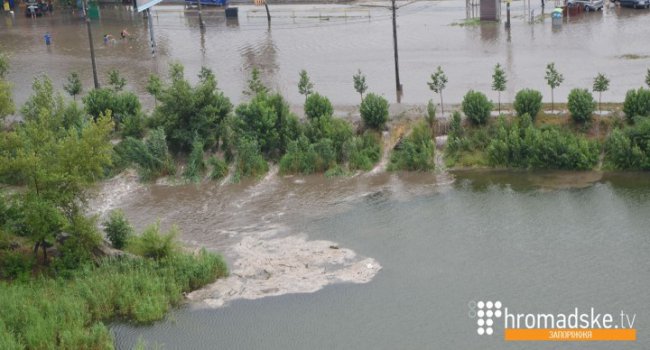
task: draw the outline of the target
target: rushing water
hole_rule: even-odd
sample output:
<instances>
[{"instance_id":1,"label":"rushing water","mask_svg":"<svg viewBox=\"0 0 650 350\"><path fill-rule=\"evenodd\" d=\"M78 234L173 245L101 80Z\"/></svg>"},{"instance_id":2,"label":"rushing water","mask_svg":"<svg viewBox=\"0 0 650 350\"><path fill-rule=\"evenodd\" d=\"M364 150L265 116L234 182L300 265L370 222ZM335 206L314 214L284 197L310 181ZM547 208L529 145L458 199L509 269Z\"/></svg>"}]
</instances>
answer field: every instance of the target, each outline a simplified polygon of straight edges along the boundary
<instances>
[{"instance_id":1,"label":"rushing water","mask_svg":"<svg viewBox=\"0 0 650 350\"><path fill-rule=\"evenodd\" d=\"M162 344L169 349L555 349L556 343L503 343L500 322L492 337L476 335L476 321L468 317L468 301L483 299L499 300L513 311L555 313L595 307L598 311L618 314L622 310L636 315L637 343L606 343L562 344L563 349L647 349L650 345L648 334L650 322L650 254L650 215L650 179L645 174L607 175L596 173L548 173L469 171L453 175L385 174L328 180L321 177L287 178L273 176L260 183L248 183L236 185L164 186L143 187L116 201L140 227L158 217L165 223L176 222L183 230L183 240L227 252L243 236L282 224L285 236L303 233L311 240L328 240L377 260L383 267L369 284L334 283L315 293L289 294L252 300L233 300L224 307L211 308L198 301L171 313L166 320L144 327L113 325L118 347L130 348L140 336L152 344Z\"/></svg>"},{"instance_id":2,"label":"rushing water","mask_svg":"<svg viewBox=\"0 0 650 350\"><path fill-rule=\"evenodd\" d=\"M105 83L106 72L116 68L121 70L129 83L128 87L143 95L149 72L166 73L169 61L179 61L185 65L187 75L194 80L202 65L213 68L227 96L239 102L252 66L259 67L266 82L286 95L293 105L303 104L296 87L300 68L308 71L318 91L327 96L339 107L358 104L358 96L353 89L351 76L359 68L366 72L370 90L383 94L395 102L395 87L390 12L382 2L345 5L271 5L273 24L268 30L263 7L240 6L238 21L226 21L223 12L207 10L204 16L207 26L202 35L195 10L186 11L180 6L155 6L154 25L159 53L151 58L146 22L137 14L125 7L112 5L102 8L102 17L93 26L100 80ZM545 65L553 60L565 77L565 82L555 93L556 101L565 100L569 90L576 87L590 87L597 72L607 73L612 79L610 90L603 95L604 101L621 101L627 89L641 87L650 56L647 43L649 11L615 7L608 2L604 11L572 17L559 27L553 27L550 18L531 25L524 20L523 1L514 1L512 30L509 36L502 24L492 23L463 27L455 25L465 18L465 0L413 2L400 8L398 22L401 79L405 93L402 102L409 104L423 104L433 96L426 83L436 66L442 65L449 78L444 101L457 104L468 89L484 91L493 99L497 97L490 89L492 67L500 61L508 75L508 89L501 98L510 102L518 89L529 87L550 93L543 78ZM0 19L0 49L10 54L12 66L9 78L14 83L16 100L20 105L28 97L33 76L42 72L49 74L59 87L71 70L79 71L87 89L93 85L86 30L83 20L57 9L54 16L32 20L18 14ZM117 40L115 45L103 45L102 36L107 33L117 37L124 27L133 35L128 41ZM42 38L47 30L53 35L53 45L47 49ZM536 13L540 14L539 1L532 0ZM154 101L144 99L150 106Z\"/></svg>"}]
</instances>

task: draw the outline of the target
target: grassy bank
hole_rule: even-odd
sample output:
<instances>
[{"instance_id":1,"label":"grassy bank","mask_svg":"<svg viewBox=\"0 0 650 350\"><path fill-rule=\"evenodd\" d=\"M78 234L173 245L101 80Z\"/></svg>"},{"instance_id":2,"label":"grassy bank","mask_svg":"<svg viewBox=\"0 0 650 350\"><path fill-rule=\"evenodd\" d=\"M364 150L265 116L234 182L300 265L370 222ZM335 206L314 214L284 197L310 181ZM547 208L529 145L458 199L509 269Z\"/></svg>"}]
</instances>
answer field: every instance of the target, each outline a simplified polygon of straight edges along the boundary
<instances>
[{"instance_id":1,"label":"grassy bank","mask_svg":"<svg viewBox=\"0 0 650 350\"><path fill-rule=\"evenodd\" d=\"M74 271L69 278L55 278L41 277L21 282L0 282L0 349L113 349L112 337L104 322L118 320L142 324L162 319L169 308L177 305L183 301L182 293L196 289L227 274L227 267L220 256L203 251L196 255L178 253L159 260L136 258L114 258L102 260L98 265L89 263Z\"/></svg>"}]
</instances>

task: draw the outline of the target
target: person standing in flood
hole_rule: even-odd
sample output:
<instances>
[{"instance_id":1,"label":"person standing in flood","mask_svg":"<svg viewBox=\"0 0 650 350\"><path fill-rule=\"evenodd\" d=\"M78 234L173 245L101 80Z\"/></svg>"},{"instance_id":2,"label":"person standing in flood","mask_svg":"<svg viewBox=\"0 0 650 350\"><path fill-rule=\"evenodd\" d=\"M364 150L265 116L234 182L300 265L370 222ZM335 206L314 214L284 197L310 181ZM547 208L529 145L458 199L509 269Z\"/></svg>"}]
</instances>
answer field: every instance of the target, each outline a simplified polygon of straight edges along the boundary
<instances>
[{"instance_id":1,"label":"person standing in flood","mask_svg":"<svg viewBox=\"0 0 650 350\"><path fill-rule=\"evenodd\" d=\"M121 35L121 39L126 39L129 35L129 34L125 27L121 32L120 35Z\"/></svg>"},{"instance_id":2,"label":"person standing in flood","mask_svg":"<svg viewBox=\"0 0 650 350\"><path fill-rule=\"evenodd\" d=\"M51 40L52 40L51 36L49 32L45 32L47 33L44 36L45 43L48 48L51 44Z\"/></svg>"}]
</instances>

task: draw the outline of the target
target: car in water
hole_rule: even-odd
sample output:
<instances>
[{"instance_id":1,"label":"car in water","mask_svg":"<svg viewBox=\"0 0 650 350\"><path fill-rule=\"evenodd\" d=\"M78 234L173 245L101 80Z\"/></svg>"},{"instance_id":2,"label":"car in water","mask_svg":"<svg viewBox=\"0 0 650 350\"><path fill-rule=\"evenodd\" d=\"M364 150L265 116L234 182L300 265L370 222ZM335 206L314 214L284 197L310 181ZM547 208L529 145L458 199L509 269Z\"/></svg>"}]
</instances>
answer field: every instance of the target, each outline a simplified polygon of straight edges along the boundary
<instances>
[{"instance_id":1,"label":"car in water","mask_svg":"<svg viewBox=\"0 0 650 350\"><path fill-rule=\"evenodd\" d=\"M602 10L604 4L604 0L575 0L574 2L584 7L585 12ZM647 0L642 0L645 1Z\"/></svg>"},{"instance_id":2,"label":"car in water","mask_svg":"<svg viewBox=\"0 0 650 350\"><path fill-rule=\"evenodd\" d=\"M629 7L637 9L643 8L646 9L650 7L650 0L620 0L620 3L619 1L621 7Z\"/></svg>"}]
</instances>

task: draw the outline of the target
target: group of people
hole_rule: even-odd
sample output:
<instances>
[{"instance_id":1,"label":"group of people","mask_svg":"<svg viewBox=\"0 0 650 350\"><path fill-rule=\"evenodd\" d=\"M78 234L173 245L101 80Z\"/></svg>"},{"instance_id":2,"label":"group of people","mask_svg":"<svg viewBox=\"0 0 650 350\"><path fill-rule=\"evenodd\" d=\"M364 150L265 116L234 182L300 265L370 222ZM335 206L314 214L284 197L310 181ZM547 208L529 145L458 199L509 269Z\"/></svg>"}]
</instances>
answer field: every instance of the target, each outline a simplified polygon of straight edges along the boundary
<instances>
[{"instance_id":1,"label":"group of people","mask_svg":"<svg viewBox=\"0 0 650 350\"><path fill-rule=\"evenodd\" d=\"M46 4L43 0L38 0L36 3L30 2L27 3L27 9L28 13L27 13L30 17L34 19L38 16L48 13L52 15L53 11L53 7L52 0L48 0Z\"/></svg>"},{"instance_id":2,"label":"group of people","mask_svg":"<svg viewBox=\"0 0 650 350\"><path fill-rule=\"evenodd\" d=\"M117 42L111 34L104 34L103 39L104 45L113 44ZM123 41L124 40L131 36L125 27L120 33L120 37Z\"/></svg>"}]
</instances>

